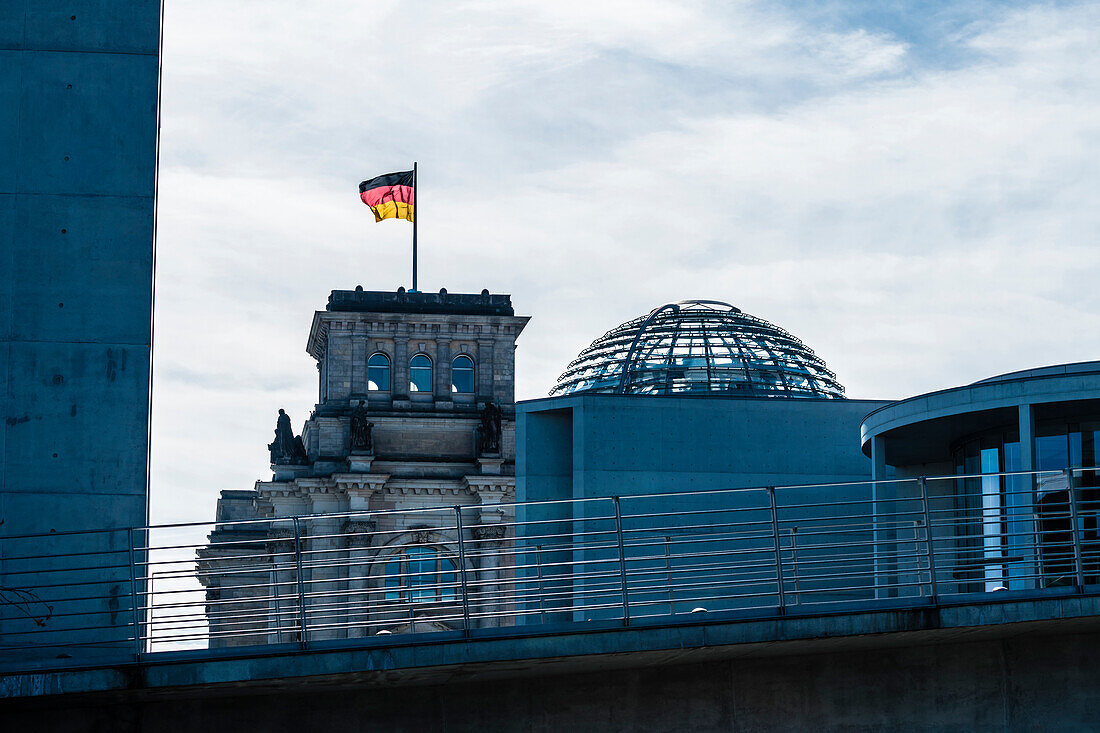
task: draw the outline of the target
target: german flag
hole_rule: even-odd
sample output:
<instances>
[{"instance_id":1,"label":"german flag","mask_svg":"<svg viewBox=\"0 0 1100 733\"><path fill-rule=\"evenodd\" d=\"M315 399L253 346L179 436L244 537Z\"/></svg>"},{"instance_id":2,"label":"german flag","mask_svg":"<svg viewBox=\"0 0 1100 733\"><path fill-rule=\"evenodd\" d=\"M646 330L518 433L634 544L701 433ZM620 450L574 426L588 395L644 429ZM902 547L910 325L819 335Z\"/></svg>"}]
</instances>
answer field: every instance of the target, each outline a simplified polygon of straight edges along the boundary
<instances>
[{"instance_id":1,"label":"german flag","mask_svg":"<svg viewBox=\"0 0 1100 733\"><path fill-rule=\"evenodd\" d=\"M415 195L415 176L413 170L382 175L360 183L359 187L361 200L370 207L378 222L388 218L394 218L414 221Z\"/></svg>"}]
</instances>

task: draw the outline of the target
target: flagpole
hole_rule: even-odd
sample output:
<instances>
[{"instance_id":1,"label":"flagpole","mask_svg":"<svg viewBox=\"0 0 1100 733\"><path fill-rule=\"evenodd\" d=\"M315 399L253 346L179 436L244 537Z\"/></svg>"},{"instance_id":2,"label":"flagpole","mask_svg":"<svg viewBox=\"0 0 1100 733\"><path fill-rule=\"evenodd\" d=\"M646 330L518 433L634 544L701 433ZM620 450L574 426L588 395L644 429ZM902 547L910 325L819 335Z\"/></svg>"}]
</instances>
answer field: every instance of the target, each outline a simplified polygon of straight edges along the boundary
<instances>
[{"instance_id":1,"label":"flagpole","mask_svg":"<svg viewBox=\"0 0 1100 733\"><path fill-rule=\"evenodd\" d=\"M412 292L417 292L417 224L419 217L419 193L417 183L417 164L414 160L413 199L414 199L413 210L413 228L412 251Z\"/></svg>"}]
</instances>

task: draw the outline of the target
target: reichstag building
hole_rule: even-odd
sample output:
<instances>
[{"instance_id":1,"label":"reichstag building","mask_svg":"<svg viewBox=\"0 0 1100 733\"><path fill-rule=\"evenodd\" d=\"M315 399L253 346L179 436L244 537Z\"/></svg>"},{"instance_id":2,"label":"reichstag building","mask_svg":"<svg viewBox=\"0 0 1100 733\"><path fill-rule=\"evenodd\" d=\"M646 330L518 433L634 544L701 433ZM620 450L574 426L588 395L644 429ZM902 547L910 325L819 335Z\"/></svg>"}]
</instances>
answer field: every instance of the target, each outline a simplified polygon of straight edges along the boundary
<instances>
[{"instance_id":1,"label":"reichstag building","mask_svg":"<svg viewBox=\"0 0 1100 733\"><path fill-rule=\"evenodd\" d=\"M326 309L316 312L305 346L318 365L318 403L299 430L281 409L269 449L273 474L247 490L222 491L209 544L199 552L199 580L205 585L211 646L301 642L302 628L315 640L637 616L726 611L785 603L843 603L894 596L1022 590L1100 580L1096 495L1100 421L1100 362L1047 366L897 401L849 400L839 379L810 347L782 328L721 301L692 300L662 305L595 338L565 369L547 398L515 403L515 348L529 317L516 315L509 295L363 291L332 291ZM1069 548L1074 521L1085 548Z\"/></svg>"}]
</instances>

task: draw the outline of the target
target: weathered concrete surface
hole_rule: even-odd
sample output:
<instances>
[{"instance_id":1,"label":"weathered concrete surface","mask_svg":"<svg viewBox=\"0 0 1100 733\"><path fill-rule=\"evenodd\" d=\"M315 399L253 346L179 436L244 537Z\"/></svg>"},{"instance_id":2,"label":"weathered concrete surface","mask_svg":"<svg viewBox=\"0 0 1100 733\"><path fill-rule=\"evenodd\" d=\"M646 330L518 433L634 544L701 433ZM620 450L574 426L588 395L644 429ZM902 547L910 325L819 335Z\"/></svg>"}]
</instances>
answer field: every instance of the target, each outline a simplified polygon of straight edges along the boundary
<instances>
[{"instance_id":1,"label":"weathered concrete surface","mask_svg":"<svg viewBox=\"0 0 1100 733\"><path fill-rule=\"evenodd\" d=\"M255 730L546 731L566 729L611 731L892 729L941 730L1081 730L1094 728L1100 693L1094 668L1100 645L1100 604L1096 598L1061 598L910 611L887 610L834 616L603 631L521 639L484 639L372 649L343 649L197 661L176 660L119 668L0 678L0 693L27 695L0 705L6 724L38 730L151 730L238 731L245 726ZM99 688L99 694L63 692Z\"/></svg>"},{"instance_id":2,"label":"weathered concrete surface","mask_svg":"<svg viewBox=\"0 0 1100 733\"><path fill-rule=\"evenodd\" d=\"M146 525L146 481L160 14L160 0L7 0L0 5L0 177L0 383L4 384L0 430L0 507L7 535L89 528L89 520L106 527Z\"/></svg>"},{"instance_id":3,"label":"weathered concrete surface","mask_svg":"<svg viewBox=\"0 0 1100 733\"><path fill-rule=\"evenodd\" d=\"M160 0L3 0L0 4L0 508L4 537L110 527L147 525L146 499L159 55ZM2 558L57 550L48 539L37 547L27 539L0 547L0 581L7 586L49 585L51 580L32 577ZM104 597L74 610L108 616L117 577L89 573L81 592ZM75 552L106 552L118 548L115 536L87 534ZM0 613L0 635L20 632L22 620Z\"/></svg>"}]
</instances>

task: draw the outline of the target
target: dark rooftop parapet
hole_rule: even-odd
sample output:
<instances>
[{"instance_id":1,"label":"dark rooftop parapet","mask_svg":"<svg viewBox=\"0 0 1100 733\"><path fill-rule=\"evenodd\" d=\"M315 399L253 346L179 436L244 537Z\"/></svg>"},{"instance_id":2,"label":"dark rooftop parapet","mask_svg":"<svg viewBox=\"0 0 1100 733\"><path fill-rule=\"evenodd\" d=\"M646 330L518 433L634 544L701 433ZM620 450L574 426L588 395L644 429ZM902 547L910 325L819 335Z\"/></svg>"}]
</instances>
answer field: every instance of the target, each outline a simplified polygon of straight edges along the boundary
<instances>
[{"instance_id":1,"label":"dark rooftop parapet","mask_svg":"<svg viewBox=\"0 0 1100 733\"><path fill-rule=\"evenodd\" d=\"M359 287L354 290L335 290L330 293L327 311L473 315L515 316L509 294L490 294L487 289L478 294L449 293L443 288L438 293L410 292L402 288L396 291L366 291Z\"/></svg>"}]
</instances>

